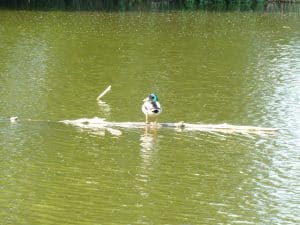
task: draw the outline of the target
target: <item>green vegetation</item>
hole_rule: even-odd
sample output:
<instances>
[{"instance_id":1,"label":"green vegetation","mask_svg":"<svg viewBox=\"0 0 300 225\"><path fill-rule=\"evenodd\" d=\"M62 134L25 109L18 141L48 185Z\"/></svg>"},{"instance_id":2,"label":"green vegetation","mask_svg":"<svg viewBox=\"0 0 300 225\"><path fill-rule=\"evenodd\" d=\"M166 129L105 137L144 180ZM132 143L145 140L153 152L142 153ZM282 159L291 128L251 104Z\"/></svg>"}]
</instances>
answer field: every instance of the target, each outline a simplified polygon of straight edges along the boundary
<instances>
[{"instance_id":1,"label":"green vegetation","mask_svg":"<svg viewBox=\"0 0 300 225\"><path fill-rule=\"evenodd\" d=\"M96 10L119 11L142 10L146 11L153 10L200 10L198 9L207 10L238 10L243 11L267 9L270 4L274 7L281 5L289 5L300 2L300 0L0 0L0 8L18 9L35 10Z\"/></svg>"},{"instance_id":2,"label":"green vegetation","mask_svg":"<svg viewBox=\"0 0 300 225\"><path fill-rule=\"evenodd\" d=\"M184 9L190 10L201 9L236 10L234 9L244 10L248 10L260 8L265 5L266 0L0 0L0 7L5 8L18 9L59 10L107 10L116 11L139 10L161 10Z\"/></svg>"}]
</instances>

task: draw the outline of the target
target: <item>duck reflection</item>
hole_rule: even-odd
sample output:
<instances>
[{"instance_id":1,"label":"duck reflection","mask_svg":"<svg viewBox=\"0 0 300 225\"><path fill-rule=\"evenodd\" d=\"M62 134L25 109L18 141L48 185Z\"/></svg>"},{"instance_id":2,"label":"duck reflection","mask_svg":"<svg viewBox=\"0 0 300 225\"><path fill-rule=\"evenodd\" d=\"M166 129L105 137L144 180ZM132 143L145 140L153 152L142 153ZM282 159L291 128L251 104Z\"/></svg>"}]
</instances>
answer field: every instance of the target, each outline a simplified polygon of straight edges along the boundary
<instances>
[{"instance_id":1,"label":"duck reflection","mask_svg":"<svg viewBox=\"0 0 300 225\"><path fill-rule=\"evenodd\" d=\"M156 164L154 158L158 150L158 145L157 128L153 127L146 126L144 133L141 135L140 140L140 147L141 145L140 154L141 159L140 169L138 173L136 174L137 186L138 191L142 198L147 198L150 194L149 190L149 186L151 186L151 176L152 178L154 168Z\"/></svg>"},{"instance_id":2,"label":"duck reflection","mask_svg":"<svg viewBox=\"0 0 300 225\"><path fill-rule=\"evenodd\" d=\"M99 111L103 116L108 117L110 116L111 108L109 104L104 101L100 100L97 101L97 102L99 106Z\"/></svg>"},{"instance_id":3,"label":"duck reflection","mask_svg":"<svg viewBox=\"0 0 300 225\"><path fill-rule=\"evenodd\" d=\"M146 125L144 133L142 136L141 134L140 143L141 148L140 153L141 157L143 160L144 164L148 164L151 163L151 159L154 152L157 148L158 144L157 131L157 127L147 126Z\"/></svg>"}]
</instances>

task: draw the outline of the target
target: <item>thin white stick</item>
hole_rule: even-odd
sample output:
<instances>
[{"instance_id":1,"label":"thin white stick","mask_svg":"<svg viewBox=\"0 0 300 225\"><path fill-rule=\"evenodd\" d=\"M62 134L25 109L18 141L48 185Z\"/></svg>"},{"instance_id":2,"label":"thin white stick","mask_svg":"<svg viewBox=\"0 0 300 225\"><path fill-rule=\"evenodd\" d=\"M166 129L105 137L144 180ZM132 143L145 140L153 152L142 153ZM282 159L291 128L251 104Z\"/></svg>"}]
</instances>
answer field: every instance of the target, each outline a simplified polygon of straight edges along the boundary
<instances>
[{"instance_id":1,"label":"thin white stick","mask_svg":"<svg viewBox=\"0 0 300 225\"><path fill-rule=\"evenodd\" d=\"M111 85L110 85L97 97L97 101L99 101L105 94L111 90Z\"/></svg>"}]
</instances>

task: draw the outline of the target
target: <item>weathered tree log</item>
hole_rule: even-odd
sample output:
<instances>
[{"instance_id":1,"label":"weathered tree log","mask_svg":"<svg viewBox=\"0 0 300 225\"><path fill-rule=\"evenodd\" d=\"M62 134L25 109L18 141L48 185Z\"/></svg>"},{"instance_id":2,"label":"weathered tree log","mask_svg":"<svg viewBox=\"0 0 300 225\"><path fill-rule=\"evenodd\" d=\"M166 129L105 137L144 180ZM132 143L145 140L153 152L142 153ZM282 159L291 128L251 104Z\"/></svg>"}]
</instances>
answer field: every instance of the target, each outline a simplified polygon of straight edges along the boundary
<instances>
[{"instance_id":1,"label":"weathered tree log","mask_svg":"<svg viewBox=\"0 0 300 225\"><path fill-rule=\"evenodd\" d=\"M259 134L263 134L272 133L277 131L280 129L274 128L263 127L249 126L244 126L225 124L194 124L182 122L174 123L153 123L147 124L143 122L113 122L105 121L105 119L95 117L91 119L84 118L75 120L64 120L59 122L61 122L83 128L95 129L116 128L130 128L134 129L147 128L147 127L152 128L167 128L180 129L186 131L196 131L209 132L230 133L240 133Z\"/></svg>"}]
</instances>

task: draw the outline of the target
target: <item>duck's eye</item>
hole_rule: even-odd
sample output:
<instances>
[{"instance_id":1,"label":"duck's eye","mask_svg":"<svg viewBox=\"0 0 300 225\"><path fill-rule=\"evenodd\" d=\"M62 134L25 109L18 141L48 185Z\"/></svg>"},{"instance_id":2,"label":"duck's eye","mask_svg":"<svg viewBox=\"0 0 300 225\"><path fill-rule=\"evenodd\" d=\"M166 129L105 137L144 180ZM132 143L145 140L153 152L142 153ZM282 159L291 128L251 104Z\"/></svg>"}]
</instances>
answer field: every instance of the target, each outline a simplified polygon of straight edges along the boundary
<instances>
[{"instance_id":1,"label":"duck's eye","mask_svg":"<svg viewBox=\"0 0 300 225\"><path fill-rule=\"evenodd\" d=\"M149 99L153 102L159 101L158 100L158 99L156 95L155 94L151 94L149 97Z\"/></svg>"}]
</instances>

